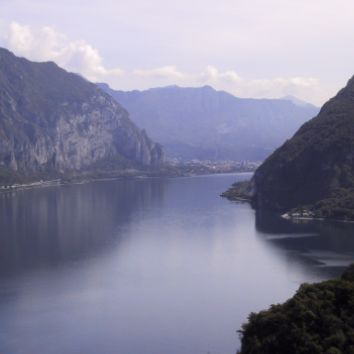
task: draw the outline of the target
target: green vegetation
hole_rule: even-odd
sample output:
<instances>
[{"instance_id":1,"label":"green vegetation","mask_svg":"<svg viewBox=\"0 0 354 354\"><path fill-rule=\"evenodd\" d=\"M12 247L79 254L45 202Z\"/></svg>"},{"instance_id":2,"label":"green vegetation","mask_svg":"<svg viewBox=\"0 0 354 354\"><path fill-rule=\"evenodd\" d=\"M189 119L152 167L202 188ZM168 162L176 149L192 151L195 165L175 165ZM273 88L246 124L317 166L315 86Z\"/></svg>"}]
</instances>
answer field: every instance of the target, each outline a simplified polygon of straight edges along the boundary
<instances>
[{"instance_id":1,"label":"green vegetation","mask_svg":"<svg viewBox=\"0 0 354 354\"><path fill-rule=\"evenodd\" d=\"M333 191L329 197L320 200L312 205L302 206L293 209L286 214L293 219L298 217L305 218L307 217L321 219L328 219L346 221L354 221L354 189L348 189L342 188Z\"/></svg>"},{"instance_id":2,"label":"green vegetation","mask_svg":"<svg viewBox=\"0 0 354 354\"><path fill-rule=\"evenodd\" d=\"M238 354L354 354L354 265L351 265L344 273L340 279L332 280L316 284L303 284L293 298L281 305L272 305L269 310L250 314L248 323L244 324L240 332L242 346Z\"/></svg>"},{"instance_id":3,"label":"green vegetation","mask_svg":"<svg viewBox=\"0 0 354 354\"><path fill-rule=\"evenodd\" d=\"M323 106L318 116L303 125L296 134L273 153L256 171L251 183L253 193L249 197L256 208L272 210L284 213L291 211L290 215L305 210L316 217L349 220L354 220L354 78L348 82L347 86ZM246 186L236 185L226 196L232 198L239 195Z\"/></svg>"},{"instance_id":4,"label":"green vegetation","mask_svg":"<svg viewBox=\"0 0 354 354\"><path fill-rule=\"evenodd\" d=\"M230 188L220 196L225 197L231 200L246 201L250 201L252 197L253 191L253 187L250 181L241 181L243 182L238 182L233 184Z\"/></svg>"},{"instance_id":5,"label":"green vegetation","mask_svg":"<svg viewBox=\"0 0 354 354\"><path fill-rule=\"evenodd\" d=\"M313 207L313 211L316 217L321 218L325 218L343 220L354 220L354 189L346 189L342 188L344 189L339 189L333 192L331 196L316 203Z\"/></svg>"}]
</instances>

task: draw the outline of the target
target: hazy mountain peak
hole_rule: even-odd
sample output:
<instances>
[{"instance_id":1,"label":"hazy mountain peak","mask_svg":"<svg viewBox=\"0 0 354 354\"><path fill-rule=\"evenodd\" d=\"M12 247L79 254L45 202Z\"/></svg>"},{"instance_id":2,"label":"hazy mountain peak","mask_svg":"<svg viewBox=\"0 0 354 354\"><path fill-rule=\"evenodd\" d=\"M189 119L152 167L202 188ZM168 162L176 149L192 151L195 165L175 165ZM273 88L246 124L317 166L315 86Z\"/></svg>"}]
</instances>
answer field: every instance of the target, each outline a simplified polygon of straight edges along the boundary
<instances>
[{"instance_id":1,"label":"hazy mountain peak","mask_svg":"<svg viewBox=\"0 0 354 354\"><path fill-rule=\"evenodd\" d=\"M308 102L302 100L294 96L290 95L287 95L280 98L280 99L289 101L298 106L302 107L306 106L310 106L315 107L314 105Z\"/></svg>"},{"instance_id":2,"label":"hazy mountain peak","mask_svg":"<svg viewBox=\"0 0 354 354\"><path fill-rule=\"evenodd\" d=\"M128 92L112 90L105 85L99 86L110 94L130 112L132 120L142 127L157 141L161 142L169 155L183 159L224 160L228 159L251 160L262 160L279 145L293 134L303 123L317 114L318 108L311 106L298 106L287 100L275 99L248 99L238 98L224 91L218 91L210 86L194 87L185 88L176 86L140 91L132 91Z\"/></svg>"}]
</instances>

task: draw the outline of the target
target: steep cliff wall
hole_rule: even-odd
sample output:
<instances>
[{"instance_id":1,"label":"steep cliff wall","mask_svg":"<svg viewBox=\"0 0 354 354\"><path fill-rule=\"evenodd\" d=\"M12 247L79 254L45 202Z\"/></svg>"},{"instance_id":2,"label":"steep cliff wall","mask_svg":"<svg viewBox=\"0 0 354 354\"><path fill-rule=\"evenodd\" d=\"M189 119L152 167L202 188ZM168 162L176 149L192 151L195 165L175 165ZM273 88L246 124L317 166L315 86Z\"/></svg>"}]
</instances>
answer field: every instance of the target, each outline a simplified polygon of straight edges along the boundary
<instances>
[{"instance_id":1,"label":"steep cliff wall","mask_svg":"<svg viewBox=\"0 0 354 354\"><path fill-rule=\"evenodd\" d=\"M2 174L31 175L40 175L44 173L64 173L72 171L83 171L98 167L104 169L124 167L128 166L143 167L157 166L162 163L163 155L161 146L151 141L146 134L135 126L129 118L128 114L115 100L91 83L79 76L65 71L52 62L44 63L34 63L22 58L18 58L8 51L0 48L0 167Z\"/></svg>"}]
</instances>

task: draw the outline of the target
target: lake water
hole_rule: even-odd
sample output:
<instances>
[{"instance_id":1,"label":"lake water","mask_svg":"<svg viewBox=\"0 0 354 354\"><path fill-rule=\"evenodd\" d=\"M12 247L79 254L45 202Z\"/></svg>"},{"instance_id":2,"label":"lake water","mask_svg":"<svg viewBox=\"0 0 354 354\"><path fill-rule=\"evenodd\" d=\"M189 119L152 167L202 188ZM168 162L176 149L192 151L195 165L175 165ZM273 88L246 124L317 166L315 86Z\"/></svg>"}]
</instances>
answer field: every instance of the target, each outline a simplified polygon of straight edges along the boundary
<instances>
[{"instance_id":1,"label":"lake water","mask_svg":"<svg viewBox=\"0 0 354 354\"><path fill-rule=\"evenodd\" d=\"M281 302L293 295L300 283L317 281L336 275L354 259L354 224L320 222L292 223L269 213L256 214L247 204L240 204L220 198L219 194L235 181L251 177L245 174L180 178L120 180L95 182L77 185L36 189L0 195L0 353L13 354L234 354L239 345L237 331L250 312L266 308L273 303Z\"/></svg>"}]
</instances>

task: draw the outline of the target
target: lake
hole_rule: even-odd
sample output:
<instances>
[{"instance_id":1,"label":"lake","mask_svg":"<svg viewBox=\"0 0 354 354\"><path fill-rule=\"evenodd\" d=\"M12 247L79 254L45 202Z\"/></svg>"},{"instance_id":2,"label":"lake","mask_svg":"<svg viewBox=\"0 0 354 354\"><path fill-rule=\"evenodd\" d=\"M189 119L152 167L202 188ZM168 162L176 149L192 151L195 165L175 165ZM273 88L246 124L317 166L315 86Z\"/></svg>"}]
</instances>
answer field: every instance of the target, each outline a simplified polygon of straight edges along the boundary
<instances>
[{"instance_id":1,"label":"lake","mask_svg":"<svg viewBox=\"0 0 354 354\"><path fill-rule=\"evenodd\" d=\"M181 178L164 178L98 181L90 183L19 191L0 195L0 353L13 354L234 354L239 346L238 330L250 312L266 308L271 304L281 302L292 296L302 282L313 282L336 276L354 259L354 224L316 221L293 223L271 213L257 213L246 203L231 202L218 196L234 182L250 178L249 173Z\"/></svg>"}]
</instances>

